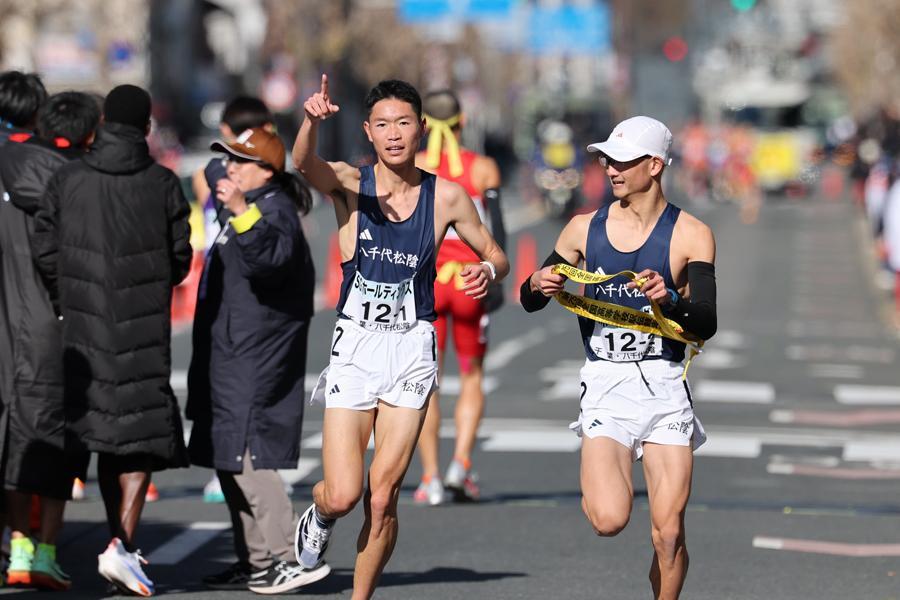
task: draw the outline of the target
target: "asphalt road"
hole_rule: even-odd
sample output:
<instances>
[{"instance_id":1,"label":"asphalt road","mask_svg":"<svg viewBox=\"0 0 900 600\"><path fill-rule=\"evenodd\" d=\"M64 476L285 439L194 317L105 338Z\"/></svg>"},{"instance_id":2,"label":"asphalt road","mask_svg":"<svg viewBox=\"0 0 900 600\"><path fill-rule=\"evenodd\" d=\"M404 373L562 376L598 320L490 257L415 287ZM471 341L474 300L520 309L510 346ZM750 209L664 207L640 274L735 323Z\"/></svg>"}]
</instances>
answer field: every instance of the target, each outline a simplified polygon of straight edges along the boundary
<instances>
[{"instance_id":1,"label":"asphalt road","mask_svg":"<svg viewBox=\"0 0 900 600\"><path fill-rule=\"evenodd\" d=\"M769 200L754 224L743 223L734 205L684 206L712 226L718 241L719 332L690 370L696 409L710 436L698 454L687 525L691 567L682 597L696 599L900 599L900 386L896 365L900 343L883 310L889 294L878 286L864 225L849 202L812 199L800 201ZM488 363L489 401L475 463L486 499L478 505L413 506L411 496L420 474L417 463L410 469L402 496L400 539L375 597L405 599L651 598L646 576L651 555L646 492L637 465L635 510L628 528L615 539L594 537L579 507L577 439L566 427L578 415L578 368L583 359L575 319L555 304L534 316L510 302L494 317L491 334L494 353ZM194 598L250 598L250 592L215 593L203 590L198 580L232 561L226 507L201 501L209 470L166 471L156 478L162 499L147 506L138 538L159 593ZM76 581L69 598L103 596L105 585L96 574L96 556L108 538L97 485L89 481L86 500L70 505L60 547L61 563ZM339 522L328 557L335 573L300 593L325 599L349 597L360 509ZM298 511L309 505L311 486L320 475L318 448L322 409L307 410L301 463L287 477L293 481L293 500ZM515 268L520 239L530 235L544 257L562 226L531 209L513 210L512 262ZM326 364L333 314L327 309L318 314L312 327L308 371L312 377ZM318 265L324 264L333 221L327 206L318 208L307 223ZM172 380L181 395L190 341L183 333L173 341L177 370ZM444 414L452 413L454 373L450 367L445 382ZM453 422L446 423L442 460L449 459Z\"/></svg>"}]
</instances>

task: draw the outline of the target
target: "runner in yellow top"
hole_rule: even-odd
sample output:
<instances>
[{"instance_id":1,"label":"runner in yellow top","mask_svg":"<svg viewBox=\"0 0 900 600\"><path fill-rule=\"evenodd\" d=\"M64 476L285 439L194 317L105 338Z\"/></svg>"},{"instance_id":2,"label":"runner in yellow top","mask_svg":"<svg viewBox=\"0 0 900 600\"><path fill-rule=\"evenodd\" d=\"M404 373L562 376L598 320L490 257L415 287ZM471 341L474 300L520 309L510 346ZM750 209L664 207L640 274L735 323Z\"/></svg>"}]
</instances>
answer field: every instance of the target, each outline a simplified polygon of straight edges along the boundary
<instances>
[{"instance_id":1,"label":"runner in yellow top","mask_svg":"<svg viewBox=\"0 0 900 600\"><path fill-rule=\"evenodd\" d=\"M693 412L690 390L684 371L685 343L636 326L629 314L634 310L652 314L654 301L664 316L678 323L690 338L709 339L716 331L714 258L715 242L710 227L665 200L660 181L669 160L671 133L660 121L646 117L633 117L617 125L607 141L590 145L587 150L599 153L617 201L590 214L575 216L561 232L554 251L541 268L522 284L520 298L529 313L544 307L552 296L562 293L568 269L553 266L583 264L586 272L608 274L633 271L636 279L623 275L585 287L585 297L619 307L620 325L578 317L587 359L581 371L581 402L579 418L571 427L582 437L581 466L582 507L598 536L617 535L629 521L633 498L632 461L642 458L650 505L653 555L650 576L655 599L678 598L689 563L685 544L684 515L690 491L693 465L692 449L706 441L703 429Z\"/></svg>"}]
</instances>

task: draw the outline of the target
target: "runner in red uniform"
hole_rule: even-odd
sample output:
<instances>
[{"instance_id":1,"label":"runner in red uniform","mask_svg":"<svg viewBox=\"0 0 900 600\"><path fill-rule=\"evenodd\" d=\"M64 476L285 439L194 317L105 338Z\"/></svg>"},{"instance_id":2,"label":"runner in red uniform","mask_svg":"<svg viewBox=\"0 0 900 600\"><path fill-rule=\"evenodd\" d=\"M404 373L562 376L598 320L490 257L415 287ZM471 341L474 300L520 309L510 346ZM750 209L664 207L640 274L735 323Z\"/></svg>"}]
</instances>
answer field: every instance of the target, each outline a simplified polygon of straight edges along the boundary
<instances>
[{"instance_id":1,"label":"runner in red uniform","mask_svg":"<svg viewBox=\"0 0 900 600\"><path fill-rule=\"evenodd\" d=\"M416 503L436 505L443 501L445 485L452 493L455 500L478 500L479 492L471 465L471 454L484 407L483 378L483 361L487 347L488 312L498 307L502 301L502 291L497 285L485 300L474 300L462 291L461 271L466 264L478 263L480 259L456 234L451 227L443 241L436 260L435 305L438 317L435 323L439 353L439 371L443 373L443 358L450 327L460 370L460 394L455 408L456 440L454 455L442 484L439 474L439 445L440 411L437 390L432 394L418 446L423 469L423 479L414 496ZM431 92L422 101L429 133L428 149L417 156L416 165L461 185L473 200L481 218L489 227L501 248L506 244L499 204L500 173L496 162L490 158L461 147L459 142L464 120L458 98L451 90Z\"/></svg>"}]
</instances>

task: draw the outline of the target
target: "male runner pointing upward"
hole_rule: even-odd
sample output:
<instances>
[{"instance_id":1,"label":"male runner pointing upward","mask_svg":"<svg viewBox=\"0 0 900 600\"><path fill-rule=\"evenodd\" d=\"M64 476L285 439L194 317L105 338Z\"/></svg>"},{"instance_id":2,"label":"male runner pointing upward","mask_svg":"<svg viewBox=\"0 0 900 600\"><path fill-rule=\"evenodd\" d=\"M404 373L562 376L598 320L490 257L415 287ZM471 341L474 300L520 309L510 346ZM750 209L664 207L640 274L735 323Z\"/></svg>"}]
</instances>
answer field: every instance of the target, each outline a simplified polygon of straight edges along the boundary
<instances>
[{"instance_id":1,"label":"male runner pointing upward","mask_svg":"<svg viewBox=\"0 0 900 600\"><path fill-rule=\"evenodd\" d=\"M466 292L476 299L484 296L489 283L508 274L508 261L479 218L473 203L461 186L416 169L415 156L423 131L420 96L410 84L394 80L380 82L366 95L367 121L362 125L378 156L375 166L358 169L342 162L326 162L315 154L318 123L340 111L328 95L327 76L323 75L321 89L304 103L306 118L298 133L292 154L294 163L314 187L333 199L337 219L343 278L329 366L322 375L312 397L326 399L322 449L324 478L313 487L314 503L301 518L297 529L297 560L308 569L320 565L335 520L351 511L364 494L364 455L371 435L375 431L375 449L365 493L365 522L358 538L353 597L357 600L370 598L397 539L397 497L425 416L428 397L436 382L436 355L434 293L436 252L449 226L483 259L462 271Z\"/></svg>"},{"instance_id":2,"label":"male runner pointing upward","mask_svg":"<svg viewBox=\"0 0 900 600\"><path fill-rule=\"evenodd\" d=\"M683 376L686 344L633 329L578 318L587 359L581 371L581 407L579 420L571 426L583 438L581 457L582 508L598 535L615 536L629 521L633 497L631 462L642 457L650 504L653 557L649 576L656 599L678 598L688 566L684 529L684 514L690 491L692 472L692 450L704 442L706 436L694 415L688 382ZM667 164L672 135L663 123L647 117L634 117L618 124L605 142L589 145L588 150L599 152L617 201L592 213L574 217L561 232L554 251L543 266L522 284L520 298L529 313L544 307L563 288L565 277L552 272L552 264L565 263L575 266L584 261L585 271L611 274L629 270L646 279L640 286L623 276L584 288L588 298L648 313L651 299L659 304L665 316L679 323L687 332L706 340L716 331L714 261L716 244L708 226L665 200L660 181Z\"/></svg>"}]
</instances>

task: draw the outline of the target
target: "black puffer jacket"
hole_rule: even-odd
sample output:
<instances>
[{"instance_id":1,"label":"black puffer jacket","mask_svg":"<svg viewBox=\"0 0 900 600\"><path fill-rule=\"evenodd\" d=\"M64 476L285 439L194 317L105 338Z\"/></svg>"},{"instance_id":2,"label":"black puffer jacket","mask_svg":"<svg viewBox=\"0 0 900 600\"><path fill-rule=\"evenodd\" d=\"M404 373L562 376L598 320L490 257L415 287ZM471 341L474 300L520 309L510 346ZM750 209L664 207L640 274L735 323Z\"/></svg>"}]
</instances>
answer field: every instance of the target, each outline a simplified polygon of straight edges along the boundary
<instances>
[{"instance_id":1,"label":"black puffer jacket","mask_svg":"<svg viewBox=\"0 0 900 600\"><path fill-rule=\"evenodd\" d=\"M63 321L63 339L67 418L72 431L88 450L123 455L146 454L157 458L154 468L187 464L179 410L170 385L170 306L172 289L189 271L192 252L189 243L188 207L175 174L152 161L142 130L114 123L101 126L91 152L82 159L64 167L51 179L37 219L34 241L35 257Z\"/></svg>"},{"instance_id":2,"label":"black puffer jacket","mask_svg":"<svg viewBox=\"0 0 900 600\"><path fill-rule=\"evenodd\" d=\"M0 149L0 302L0 391L8 416L0 431L0 447L5 448L4 465L6 488L64 499L71 495L71 478L66 468L62 354L60 349L61 327L52 308L48 294L34 265L31 248L34 218L48 181L61 166L81 155L81 151L56 149L47 142L33 138L23 143L8 143Z\"/></svg>"}]
</instances>

